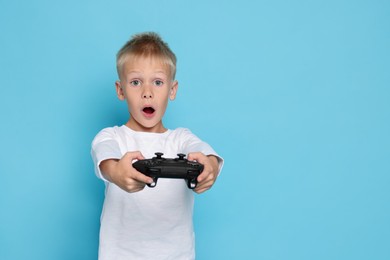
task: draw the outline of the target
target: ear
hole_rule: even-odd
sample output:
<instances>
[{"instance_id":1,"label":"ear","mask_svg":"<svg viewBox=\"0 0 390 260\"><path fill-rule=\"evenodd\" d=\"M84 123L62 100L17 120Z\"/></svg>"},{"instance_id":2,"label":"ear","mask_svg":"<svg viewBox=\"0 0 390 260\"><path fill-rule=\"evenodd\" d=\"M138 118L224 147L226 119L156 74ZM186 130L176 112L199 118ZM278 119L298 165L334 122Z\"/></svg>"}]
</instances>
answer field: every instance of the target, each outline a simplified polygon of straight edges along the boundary
<instances>
[{"instance_id":1,"label":"ear","mask_svg":"<svg viewBox=\"0 0 390 260\"><path fill-rule=\"evenodd\" d=\"M175 80L174 81L172 84L171 88L170 89L169 98L172 102L176 97L176 96L178 88L178 82L179 81Z\"/></svg>"},{"instance_id":2,"label":"ear","mask_svg":"<svg viewBox=\"0 0 390 260\"><path fill-rule=\"evenodd\" d=\"M117 95L118 99L122 101L125 100L125 97L123 89L121 85L120 81L116 81L115 83Z\"/></svg>"}]
</instances>

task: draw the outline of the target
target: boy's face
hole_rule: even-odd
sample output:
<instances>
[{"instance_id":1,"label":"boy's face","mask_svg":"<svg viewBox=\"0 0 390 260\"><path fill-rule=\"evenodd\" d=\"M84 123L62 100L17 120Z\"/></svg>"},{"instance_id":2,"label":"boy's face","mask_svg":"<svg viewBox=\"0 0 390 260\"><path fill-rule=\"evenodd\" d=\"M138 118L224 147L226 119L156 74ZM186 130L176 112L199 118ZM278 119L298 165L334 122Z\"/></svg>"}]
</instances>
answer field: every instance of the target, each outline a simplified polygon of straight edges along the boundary
<instances>
[{"instance_id":1,"label":"boy's face","mask_svg":"<svg viewBox=\"0 0 390 260\"><path fill-rule=\"evenodd\" d=\"M168 100L175 100L178 83L172 79L171 72L168 66L163 64L159 58L138 57L129 59L124 63L120 80L116 82L117 95L120 100L126 100L130 114L130 119L126 125L136 131L161 133L167 130L163 127L162 119L167 108Z\"/></svg>"}]
</instances>

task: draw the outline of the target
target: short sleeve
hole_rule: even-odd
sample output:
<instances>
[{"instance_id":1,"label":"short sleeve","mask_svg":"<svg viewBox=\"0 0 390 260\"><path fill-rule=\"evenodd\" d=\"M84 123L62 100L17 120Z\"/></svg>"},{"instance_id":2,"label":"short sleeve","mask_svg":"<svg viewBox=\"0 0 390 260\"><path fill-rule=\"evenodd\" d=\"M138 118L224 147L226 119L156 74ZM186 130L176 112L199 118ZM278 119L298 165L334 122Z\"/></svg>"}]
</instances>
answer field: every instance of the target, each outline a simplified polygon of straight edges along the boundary
<instances>
[{"instance_id":1,"label":"short sleeve","mask_svg":"<svg viewBox=\"0 0 390 260\"><path fill-rule=\"evenodd\" d=\"M92 142L91 153L92 158L94 163L95 173L97 177L107 182L107 181L103 176L100 170L99 166L102 161L109 159L120 159L122 156L119 145L117 139L115 130L112 128L105 128L97 134Z\"/></svg>"}]
</instances>

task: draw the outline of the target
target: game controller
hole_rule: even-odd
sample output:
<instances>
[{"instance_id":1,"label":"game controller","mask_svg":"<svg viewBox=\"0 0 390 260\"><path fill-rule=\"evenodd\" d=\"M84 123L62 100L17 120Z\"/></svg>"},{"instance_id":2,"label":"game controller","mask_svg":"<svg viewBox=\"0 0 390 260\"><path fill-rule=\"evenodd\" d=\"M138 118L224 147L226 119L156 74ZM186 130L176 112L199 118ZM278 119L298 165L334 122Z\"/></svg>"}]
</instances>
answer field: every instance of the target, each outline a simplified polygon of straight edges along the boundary
<instances>
[{"instance_id":1,"label":"game controller","mask_svg":"<svg viewBox=\"0 0 390 260\"><path fill-rule=\"evenodd\" d=\"M154 154L157 156L151 159L147 159L139 160L133 163L133 167L142 173L152 178L153 179L153 183L147 185L152 188L156 186L158 178L165 178L186 179L188 188L192 189L196 188L197 184L197 178L203 170L204 166L197 162L193 161L189 161L184 158L186 154L179 153L177 158L173 159L169 158L162 158L163 153L158 152Z\"/></svg>"}]
</instances>

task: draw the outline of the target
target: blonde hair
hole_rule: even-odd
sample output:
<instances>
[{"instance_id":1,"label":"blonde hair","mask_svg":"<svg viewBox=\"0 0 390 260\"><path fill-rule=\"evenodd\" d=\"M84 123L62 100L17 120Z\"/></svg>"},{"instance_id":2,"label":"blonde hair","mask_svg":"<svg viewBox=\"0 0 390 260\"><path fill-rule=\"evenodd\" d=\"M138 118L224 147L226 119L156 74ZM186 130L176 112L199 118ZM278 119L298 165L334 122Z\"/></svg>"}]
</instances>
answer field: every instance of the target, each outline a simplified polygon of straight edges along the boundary
<instances>
[{"instance_id":1,"label":"blonde hair","mask_svg":"<svg viewBox=\"0 0 390 260\"><path fill-rule=\"evenodd\" d=\"M169 66L170 68L172 79L176 78L175 77L176 71L176 64L177 60L175 54L171 50L166 42L165 43L158 34L154 32L147 32L133 35L129 41L118 51L116 58L116 64L118 76L121 77L122 72L124 64L129 57L148 57L159 58L164 64Z\"/></svg>"}]
</instances>

